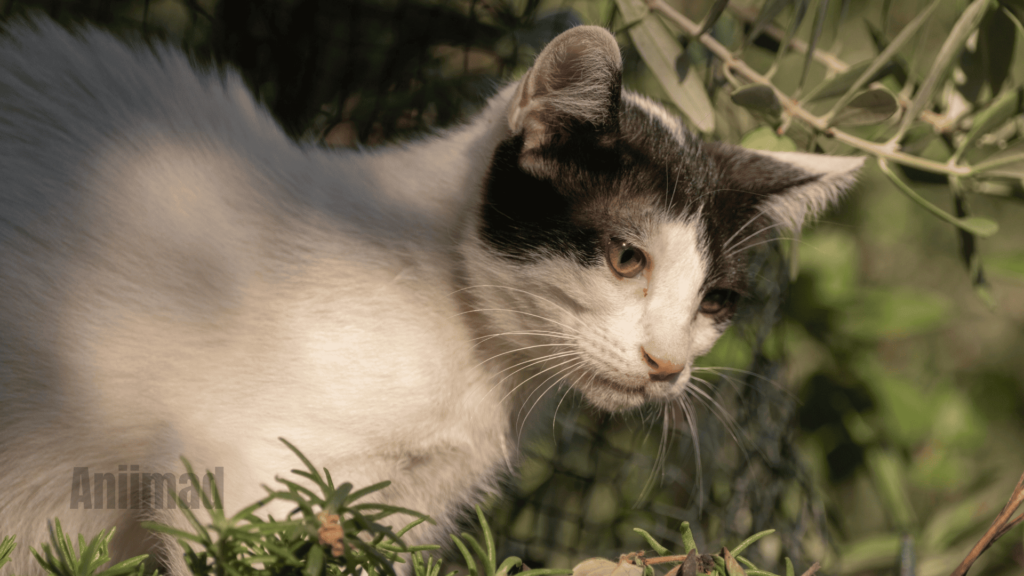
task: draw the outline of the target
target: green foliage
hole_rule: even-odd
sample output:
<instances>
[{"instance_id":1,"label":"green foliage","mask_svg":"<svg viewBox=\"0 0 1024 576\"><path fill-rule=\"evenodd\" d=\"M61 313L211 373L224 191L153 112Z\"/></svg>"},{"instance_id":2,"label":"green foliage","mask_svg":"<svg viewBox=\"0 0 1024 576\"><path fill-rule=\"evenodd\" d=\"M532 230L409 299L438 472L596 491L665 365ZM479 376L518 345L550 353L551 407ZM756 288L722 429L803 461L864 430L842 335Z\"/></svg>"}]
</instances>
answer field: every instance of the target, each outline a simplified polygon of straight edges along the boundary
<instances>
[{"instance_id":1,"label":"green foliage","mask_svg":"<svg viewBox=\"0 0 1024 576\"><path fill-rule=\"evenodd\" d=\"M1024 441L1024 307L1024 120L1024 4L1019 0L861 0L709 0L653 2L634 0L403 0L314 3L285 0L167 0L161 1L0 0L5 16L33 4L66 21L82 15L104 25L158 33L236 67L292 134L312 134L334 144L375 144L464 118L493 82L521 73L545 41L573 21L612 28L624 49L626 84L674 108L706 137L764 150L800 150L871 155L857 190L829 221L791 241L788 253L798 267L777 332L748 339L734 327L702 365L749 369L754 377L723 371L715 414L736 424L736 439L709 425L700 429L707 490L695 495L689 439L677 440L661 477L656 470L660 446L646 413L602 422L583 412L560 415L559 439L540 439L507 503L492 508L496 554L511 547L530 564L570 567L588 555L640 548L649 535L687 552L699 542L733 543L768 525L779 529L741 554L790 576L803 572L807 558L821 559L832 575L904 569L912 557L919 576L948 573L1005 499L1005 480L1019 475ZM792 426L800 427L799 449L828 512L828 539L815 530L825 515L807 515L811 491L783 458ZM316 539L309 529L296 528L281 546L314 573L340 570L325 549L323 565L308 561ZM1013 545L996 545L973 573L1018 574ZM485 554L459 536L481 575L488 571L487 537L478 541ZM440 563L424 552L410 556L420 576L439 575ZM739 474L765 454L772 476ZM358 523L346 515L345 538L367 542ZM688 517L694 528L675 535L675 525ZM782 375L765 359L790 365ZM282 560L281 569L305 570ZM761 314L772 324L774 308Z\"/></svg>"},{"instance_id":2,"label":"green foliage","mask_svg":"<svg viewBox=\"0 0 1024 576\"><path fill-rule=\"evenodd\" d=\"M216 483L211 483L211 493L206 493L199 478L185 461L191 482L211 516L210 525L203 525L187 506L179 505L192 528L192 533L153 523L143 524L146 528L175 536L185 549L186 562L195 576L230 574L234 576L265 574L301 574L311 576L367 573L371 576L394 573L392 563L400 560L399 554L433 550L438 546L403 547L400 536L429 518L417 512L379 503L359 502L363 498L388 486L387 481L357 490L348 482L335 487L328 469L319 470L291 444L281 439L303 463L306 469L291 470L294 474L312 483L315 491L291 479L279 479L286 489L269 492L267 497L228 517L223 512ZM288 501L296 507L283 521L264 520L255 513L272 500ZM409 515L417 518L396 534L382 521L395 514ZM329 534L331 547L326 550L322 541Z\"/></svg>"},{"instance_id":3,"label":"green foliage","mask_svg":"<svg viewBox=\"0 0 1024 576\"><path fill-rule=\"evenodd\" d=\"M50 544L42 544L42 553L31 550L36 561L52 576L125 576L129 574L140 576L145 574L145 561L148 555L144 555L124 560L99 572L99 568L111 560L107 549L114 532L113 528L102 532L94 537L87 543L83 535L78 534L78 551L74 549L71 538L63 532L59 520L55 519L50 526Z\"/></svg>"}]
</instances>

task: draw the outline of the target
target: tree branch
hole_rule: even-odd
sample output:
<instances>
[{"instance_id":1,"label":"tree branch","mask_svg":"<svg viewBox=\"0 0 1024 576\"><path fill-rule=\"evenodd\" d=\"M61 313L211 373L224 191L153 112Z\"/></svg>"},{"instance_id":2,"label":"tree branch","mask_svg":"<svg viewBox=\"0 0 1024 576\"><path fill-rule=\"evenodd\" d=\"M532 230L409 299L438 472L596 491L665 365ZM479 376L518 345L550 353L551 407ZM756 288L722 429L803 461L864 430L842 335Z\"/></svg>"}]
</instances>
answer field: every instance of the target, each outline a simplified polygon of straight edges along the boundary
<instances>
[{"instance_id":1,"label":"tree branch","mask_svg":"<svg viewBox=\"0 0 1024 576\"><path fill-rule=\"evenodd\" d=\"M785 94L767 78L733 55L731 51L707 33L696 36L700 31L700 26L666 4L664 0L647 0L650 9L668 19L680 28L689 36L701 42L709 51L722 60L724 65L750 82L765 85L771 88L788 114L803 121L817 130L846 144L879 157L883 157L899 164L937 173L949 175L966 176L972 172L971 167L936 162L901 152L893 146L887 146L862 139L833 127L829 127L825 119L814 114L802 107L799 102Z\"/></svg>"}]
</instances>

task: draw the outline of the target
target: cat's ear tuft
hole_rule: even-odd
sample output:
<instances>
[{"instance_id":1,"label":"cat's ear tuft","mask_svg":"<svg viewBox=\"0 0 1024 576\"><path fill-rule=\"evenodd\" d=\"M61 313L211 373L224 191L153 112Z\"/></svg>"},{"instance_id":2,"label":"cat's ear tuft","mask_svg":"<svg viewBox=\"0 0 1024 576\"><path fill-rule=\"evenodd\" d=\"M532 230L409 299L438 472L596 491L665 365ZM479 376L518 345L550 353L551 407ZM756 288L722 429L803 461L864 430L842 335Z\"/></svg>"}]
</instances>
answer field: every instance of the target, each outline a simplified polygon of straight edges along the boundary
<instances>
[{"instance_id":1,"label":"cat's ear tuft","mask_svg":"<svg viewBox=\"0 0 1024 576\"><path fill-rule=\"evenodd\" d=\"M617 128L619 103L621 95L622 61L618 46L613 36L605 29L595 26L579 26L562 33L551 41L538 56L534 64L523 77L509 106L508 115L509 127L513 134L523 133L524 142L523 154L528 154L570 133L576 127L585 126L600 132L609 132Z\"/></svg>"},{"instance_id":2,"label":"cat's ear tuft","mask_svg":"<svg viewBox=\"0 0 1024 576\"><path fill-rule=\"evenodd\" d=\"M816 218L829 208L835 205L856 182L857 175L864 162L864 158L795 152L778 152L754 151L721 144L709 147L716 161L723 190L744 193L760 212L773 221L797 232L806 220Z\"/></svg>"}]
</instances>

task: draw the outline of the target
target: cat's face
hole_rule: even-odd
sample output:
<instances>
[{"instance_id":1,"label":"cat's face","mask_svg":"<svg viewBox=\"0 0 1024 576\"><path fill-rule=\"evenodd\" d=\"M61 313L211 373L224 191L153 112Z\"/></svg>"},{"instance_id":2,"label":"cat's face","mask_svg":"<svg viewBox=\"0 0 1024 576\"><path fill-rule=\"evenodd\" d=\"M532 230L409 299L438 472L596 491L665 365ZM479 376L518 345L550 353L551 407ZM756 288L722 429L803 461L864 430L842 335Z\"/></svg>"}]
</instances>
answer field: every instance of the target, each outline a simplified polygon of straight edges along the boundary
<instances>
[{"instance_id":1,"label":"cat's face","mask_svg":"<svg viewBox=\"0 0 1024 576\"><path fill-rule=\"evenodd\" d=\"M798 229L806 214L818 214L852 184L862 159L791 153L773 155L702 142L659 105L621 89L621 60L613 37L601 28L579 27L562 34L547 47L523 79L509 106L510 136L498 146L490 166L473 249L466 251L474 303L487 317L486 330L508 350L510 380L519 381L524 374L544 390L563 378L577 387L592 404L611 411L632 407L650 400L668 401L681 396L689 381L694 359L708 352L727 327L745 290L747 248L764 241L767 232L782 226Z\"/></svg>"}]
</instances>

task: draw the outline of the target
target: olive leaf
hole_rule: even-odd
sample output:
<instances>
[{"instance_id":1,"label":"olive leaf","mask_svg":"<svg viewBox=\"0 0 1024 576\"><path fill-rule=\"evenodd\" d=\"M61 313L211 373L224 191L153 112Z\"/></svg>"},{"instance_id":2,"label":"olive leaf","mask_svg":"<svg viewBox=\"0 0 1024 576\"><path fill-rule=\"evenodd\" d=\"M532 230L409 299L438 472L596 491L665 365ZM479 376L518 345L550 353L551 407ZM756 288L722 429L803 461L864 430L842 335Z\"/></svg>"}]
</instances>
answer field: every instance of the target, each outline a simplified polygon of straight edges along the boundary
<instances>
[{"instance_id":1,"label":"olive leaf","mask_svg":"<svg viewBox=\"0 0 1024 576\"><path fill-rule=\"evenodd\" d=\"M734 103L754 111L764 113L774 117L778 117L782 110L781 104L773 89L769 86L762 84L754 84L739 89L731 94L731 98Z\"/></svg>"},{"instance_id":2,"label":"olive leaf","mask_svg":"<svg viewBox=\"0 0 1024 576\"><path fill-rule=\"evenodd\" d=\"M975 115L973 125L960 144L952 157L952 161L956 162L971 144L980 136L989 132L1003 124L1021 110L1022 100L1022 89L1005 91L997 97L986 107Z\"/></svg>"},{"instance_id":3,"label":"olive leaf","mask_svg":"<svg viewBox=\"0 0 1024 576\"><path fill-rule=\"evenodd\" d=\"M744 135L740 143L742 147L755 150L776 151L797 151L798 147L792 139L784 135L778 135L774 129L768 126L762 126L751 131Z\"/></svg>"},{"instance_id":4,"label":"olive leaf","mask_svg":"<svg viewBox=\"0 0 1024 576\"><path fill-rule=\"evenodd\" d=\"M878 124L888 119L899 110L899 105L894 95L885 88L880 87L867 90L859 94L849 101L846 107L836 113L832 120L833 124L844 126L856 126Z\"/></svg>"},{"instance_id":5,"label":"olive leaf","mask_svg":"<svg viewBox=\"0 0 1024 576\"><path fill-rule=\"evenodd\" d=\"M853 65L844 72L836 76L829 81L821 84L806 96L807 101L814 102L840 96L847 92L867 69L873 64L874 60L866 60ZM862 85L876 81L894 72L899 66L891 61L883 64L875 69L871 75L867 76Z\"/></svg>"},{"instance_id":6,"label":"olive leaf","mask_svg":"<svg viewBox=\"0 0 1024 576\"><path fill-rule=\"evenodd\" d=\"M712 6L701 25L700 29L696 36L702 35L714 25L729 4L729 0L716 0L715 4Z\"/></svg>"},{"instance_id":7,"label":"olive leaf","mask_svg":"<svg viewBox=\"0 0 1024 576\"><path fill-rule=\"evenodd\" d=\"M698 75L689 73L680 82L677 66L678 61L683 52L681 45L668 30L655 16L649 14L628 29L628 33L636 49L655 76L673 104L689 119L698 130L705 133L713 132L715 127L714 112L708 95ZM641 0L615 0L623 14L641 14L647 8Z\"/></svg>"}]
</instances>

